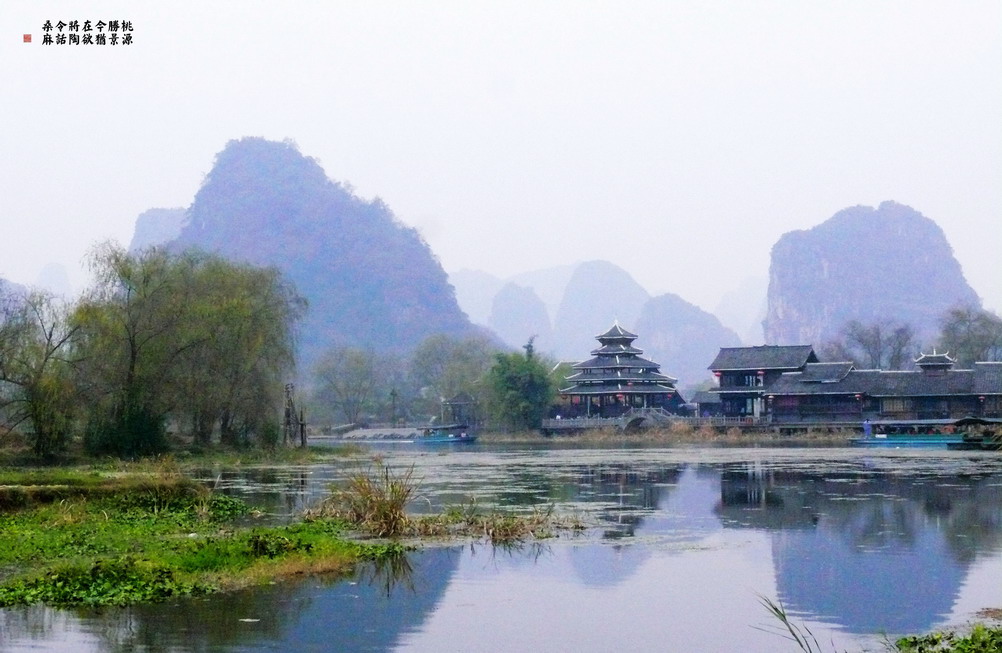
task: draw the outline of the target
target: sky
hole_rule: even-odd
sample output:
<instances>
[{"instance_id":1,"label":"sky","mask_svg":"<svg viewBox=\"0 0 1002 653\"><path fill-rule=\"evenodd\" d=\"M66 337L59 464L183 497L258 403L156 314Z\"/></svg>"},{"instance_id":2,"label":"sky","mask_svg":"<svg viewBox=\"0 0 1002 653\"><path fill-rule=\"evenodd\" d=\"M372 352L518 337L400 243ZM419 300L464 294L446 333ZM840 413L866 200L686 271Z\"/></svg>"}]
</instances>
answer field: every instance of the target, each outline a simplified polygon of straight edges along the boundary
<instances>
[{"instance_id":1,"label":"sky","mask_svg":"<svg viewBox=\"0 0 1002 653\"><path fill-rule=\"evenodd\" d=\"M349 183L362 198L381 197L403 223L418 228L447 271L478 268L503 278L523 271L593 259L606 259L628 270L651 293L673 292L709 311L746 279L767 277L770 249L784 232L816 226L843 208L894 200L913 207L942 226L971 284L989 308L1002 308L1002 2L989 1L742 1L578 2L518 1L333 2L276 0L136 2L2 0L0 4L0 234L0 277L31 285L48 262L64 264L78 290L89 282L85 259L93 245L112 238L127 246L138 214L152 207L186 207L228 140L249 136L293 140L334 179ZM44 21L132 21L132 45L43 45Z\"/></svg>"}]
</instances>

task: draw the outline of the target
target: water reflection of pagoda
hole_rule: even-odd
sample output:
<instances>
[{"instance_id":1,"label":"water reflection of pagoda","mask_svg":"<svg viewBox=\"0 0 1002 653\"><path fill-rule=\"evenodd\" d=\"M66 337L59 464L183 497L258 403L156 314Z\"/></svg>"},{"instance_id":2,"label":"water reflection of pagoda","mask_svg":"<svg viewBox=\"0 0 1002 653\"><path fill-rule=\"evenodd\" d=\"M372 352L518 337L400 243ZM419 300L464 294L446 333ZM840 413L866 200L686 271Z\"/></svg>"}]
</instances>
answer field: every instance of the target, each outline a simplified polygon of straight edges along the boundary
<instances>
[{"instance_id":1,"label":"water reflection of pagoda","mask_svg":"<svg viewBox=\"0 0 1002 653\"><path fill-rule=\"evenodd\" d=\"M573 365L575 373L567 377L570 386L560 390L562 417L618 417L632 409L663 409L669 412L679 412L684 401L675 386L677 380L661 373L659 364L641 357L642 351L631 344L638 336L622 328L617 322L606 332L596 337L601 346L591 352L593 358Z\"/></svg>"}]
</instances>

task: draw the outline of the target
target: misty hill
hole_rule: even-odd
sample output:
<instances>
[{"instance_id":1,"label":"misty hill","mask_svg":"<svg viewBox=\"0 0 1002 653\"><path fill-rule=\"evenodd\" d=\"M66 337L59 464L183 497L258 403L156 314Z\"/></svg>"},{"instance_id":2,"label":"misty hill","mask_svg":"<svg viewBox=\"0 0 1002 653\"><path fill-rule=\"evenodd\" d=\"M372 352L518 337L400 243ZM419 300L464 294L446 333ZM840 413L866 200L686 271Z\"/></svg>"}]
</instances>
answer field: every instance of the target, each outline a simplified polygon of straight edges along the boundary
<instances>
[{"instance_id":1,"label":"misty hill","mask_svg":"<svg viewBox=\"0 0 1002 653\"><path fill-rule=\"evenodd\" d=\"M51 262L44 266L38 275L35 282L35 286L43 289L59 297L68 298L73 294L73 288L66 269L61 263Z\"/></svg>"},{"instance_id":2,"label":"misty hill","mask_svg":"<svg viewBox=\"0 0 1002 653\"><path fill-rule=\"evenodd\" d=\"M935 222L909 207L893 202L884 202L876 209L860 206L845 209L812 229L787 233L781 237L772 250L767 315L763 325L767 344L819 344L832 338L847 321L856 319L866 323L885 319L912 325L922 342L929 342L938 331L938 321L946 310L961 303L980 306L979 298L967 282L942 230Z\"/></svg>"},{"instance_id":3,"label":"misty hill","mask_svg":"<svg viewBox=\"0 0 1002 653\"><path fill-rule=\"evenodd\" d=\"M257 265L279 267L309 302L309 309L300 329L300 370L307 373L319 354L332 346L346 345L401 352L409 350L435 332L464 336L475 330L459 308L444 271L417 231L400 223L382 200L365 201L340 184L330 180L316 160L303 156L294 145L255 138L233 140L219 153L187 213L188 221L170 247L176 250L194 248Z\"/></svg>"},{"instance_id":4,"label":"misty hill","mask_svg":"<svg viewBox=\"0 0 1002 653\"><path fill-rule=\"evenodd\" d=\"M596 346L595 335L605 331L615 320L639 335L638 344L649 357L662 365L662 371L678 378L681 387L695 385L709 378L707 367L722 346L738 346L743 343L733 330L723 325L718 318L671 293L652 298L624 269L605 261L592 261L538 270L511 277L508 284L494 294L492 311L487 323L509 346L520 347L533 334L538 335L537 349L561 360L584 361ZM457 284L472 289L470 270L452 277ZM540 288L539 283L554 301L549 302L542 298ZM490 292L490 285L483 284L481 292ZM484 273L486 279L497 279Z\"/></svg>"},{"instance_id":5,"label":"misty hill","mask_svg":"<svg viewBox=\"0 0 1002 653\"><path fill-rule=\"evenodd\" d=\"M0 298L7 297L14 297L27 295L29 291L27 287L7 280L1 277L0 278Z\"/></svg>"},{"instance_id":6,"label":"misty hill","mask_svg":"<svg viewBox=\"0 0 1002 653\"><path fill-rule=\"evenodd\" d=\"M534 270L517 274L507 280L522 286L530 287L544 303L552 320L558 312L568 284L573 274L581 264L575 263Z\"/></svg>"},{"instance_id":7,"label":"misty hill","mask_svg":"<svg viewBox=\"0 0 1002 653\"><path fill-rule=\"evenodd\" d=\"M637 343L645 352L645 357L660 363L662 373L678 378L681 387L691 387L711 378L707 368L722 347L742 346L742 341L734 331L724 326L718 318L674 294L669 293L652 298L646 303L632 330L640 336ZM687 401L692 398L686 394Z\"/></svg>"},{"instance_id":8,"label":"misty hill","mask_svg":"<svg viewBox=\"0 0 1002 653\"><path fill-rule=\"evenodd\" d=\"M571 360L583 360L588 358L588 353L597 346L595 335L604 332L615 320L632 329L650 295L625 270L605 261L589 261L578 265L569 279L559 308L554 319L555 352L560 359Z\"/></svg>"},{"instance_id":9,"label":"misty hill","mask_svg":"<svg viewBox=\"0 0 1002 653\"><path fill-rule=\"evenodd\" d=\"M717 316L722 323L735 331L746 345L758 345L763 343L763 321L766 316L768 279L764 277L745 277L737 288L726 293L714 309L713 314Z\"/></svg>"},{"instance_id":10,"label":"misty hill","mask_svg":"<svg viewBox=\"0 0 1002 653\"><path fill-rule=\"evenodd\" d=\"M494 296L492 310L487 323L491 330L500 337L505 344L516 349L526 344L530 337L535 336L534 345L538 351L548 352L553 350L550 319L545 305L531 288L520 286L514 283L507 283Z\"/></svg>"},{"instance_id":11,"label":"misty hill","mask_svg":"<svg viewBox=\"0 0 1002 653\"><path fill-rule=\"evenodd\" d=\"M463 269L448 275L449 282L453 285L458 304L472 322L483 325L487 325L492 309L494 297L505 284L504 281L484 271Z\"/></svg>"},{"instance_id":12,"label":"misty hill","mask_svg":"<svg viewBox=\"0 0 1002 653\"><path fill-rule=\"evenodd\" d=\"M182 208L154 208L144 212L137 217L132 240L129 246L129 252L134 253L146 248L167 243L178 237L185 223L186 211Z\"/></svg>"}]
</instances>

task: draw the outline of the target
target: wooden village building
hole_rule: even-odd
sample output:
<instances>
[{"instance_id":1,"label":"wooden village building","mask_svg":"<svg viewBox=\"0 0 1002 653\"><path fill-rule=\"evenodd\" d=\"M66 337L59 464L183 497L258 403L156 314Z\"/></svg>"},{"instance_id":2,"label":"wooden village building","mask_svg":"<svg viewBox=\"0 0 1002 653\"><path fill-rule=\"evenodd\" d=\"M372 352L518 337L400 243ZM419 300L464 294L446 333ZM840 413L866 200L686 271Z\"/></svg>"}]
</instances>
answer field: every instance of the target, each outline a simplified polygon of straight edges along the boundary
<instances>
[{"instance_id":1,"label":"wooden village building","mask_svg":"<svg viewBox=\"0 0 1002 653\"><path fill-rule=\"evenodd\" d=\"M764 346L722 348L709 367L718 381L718 386L711 391L719 394L721 405L720 412L723 416L756 419L765 415L768 409L765 398L766 391L783 373L801 371L807 364L819 362L811 345L762 345Z\"/></svg>"},{"instance_id":2,"label":"wooden village building","mask_svg":"<svg viewBox=\"0 0 1002 653\"><path fill-rule=\"evenodd\" d=\"M773 422L782 423L858 423L867 419L873 421L954 420L966 417L1002 418L1002 362L978 362L970 369L953 369L955 361L945 354L927 354L919 357L915 362L917 369L908 371L858 370L850 362L809 364L801 371L785 374L770 386L766 396Z\"/></svg>"},{"instance_id":3,"label":"wooden village building","mask_svg":"<svg viewBox=\"0 0 1002 653\"><path fill-rule=\"evenodd\" d=\"M582 418L618 418L632 410L654 409L670 413L682 413L684 401L676 388L676 379L661 373L659 364L641 357L643 351L633 346L633 342L638 336L623 329L617 322L606 332L595 337L601 346L591 352L592 358L572 365L574 372L566 378L568 385L559 390L560 400L554 411L561 419Z\"/></svg>"},{"instance_id":4,"label":"wooden village building","mask_svg":"<svg viewBox=\"0 0 1002 653\"><path fill-rule=\"evenodd\" d=\"M751 421L781 424L858 424L867 419L872 421L948 419L955 420L967 417L1002 418L1002 362L978 362L970 369L954 369L956 361L946 354L924 354L915 360L916 369L903 371L875 370L857 370L852 362L819 362L810 345L768 346L723 348L710 367L720 383L713 391L721 396L722 414L729 417L745 417Z\"/></svg>"}]
</instances>

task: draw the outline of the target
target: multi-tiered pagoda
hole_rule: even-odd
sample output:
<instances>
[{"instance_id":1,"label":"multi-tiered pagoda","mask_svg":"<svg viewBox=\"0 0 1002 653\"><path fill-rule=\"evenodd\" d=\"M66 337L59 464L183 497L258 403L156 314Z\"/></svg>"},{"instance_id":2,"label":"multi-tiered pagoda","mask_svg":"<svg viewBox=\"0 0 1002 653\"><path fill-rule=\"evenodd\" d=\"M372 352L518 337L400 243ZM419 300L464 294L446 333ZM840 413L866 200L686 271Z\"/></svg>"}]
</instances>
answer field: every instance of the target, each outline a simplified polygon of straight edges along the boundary
<instances>
[{"instance_id":1,"label":"multi-tiered pagoda","mask_svg":"<svg viewBox=\"0 0 1002 653\"><path fill-rule=\"evenodd\" d=\"M575 373L567 377L570 386L560 390L561 400L561 417L619 417L631 409L658 408L674 413L680 412L684 401L675 386L676 379L660 373L660 365L641 357L642 351L631 344L638 336L625 330L617 323L606 332L596 337L601 346L591 352L593 358L573 365Z\"/></svg>"}]
</instances>

